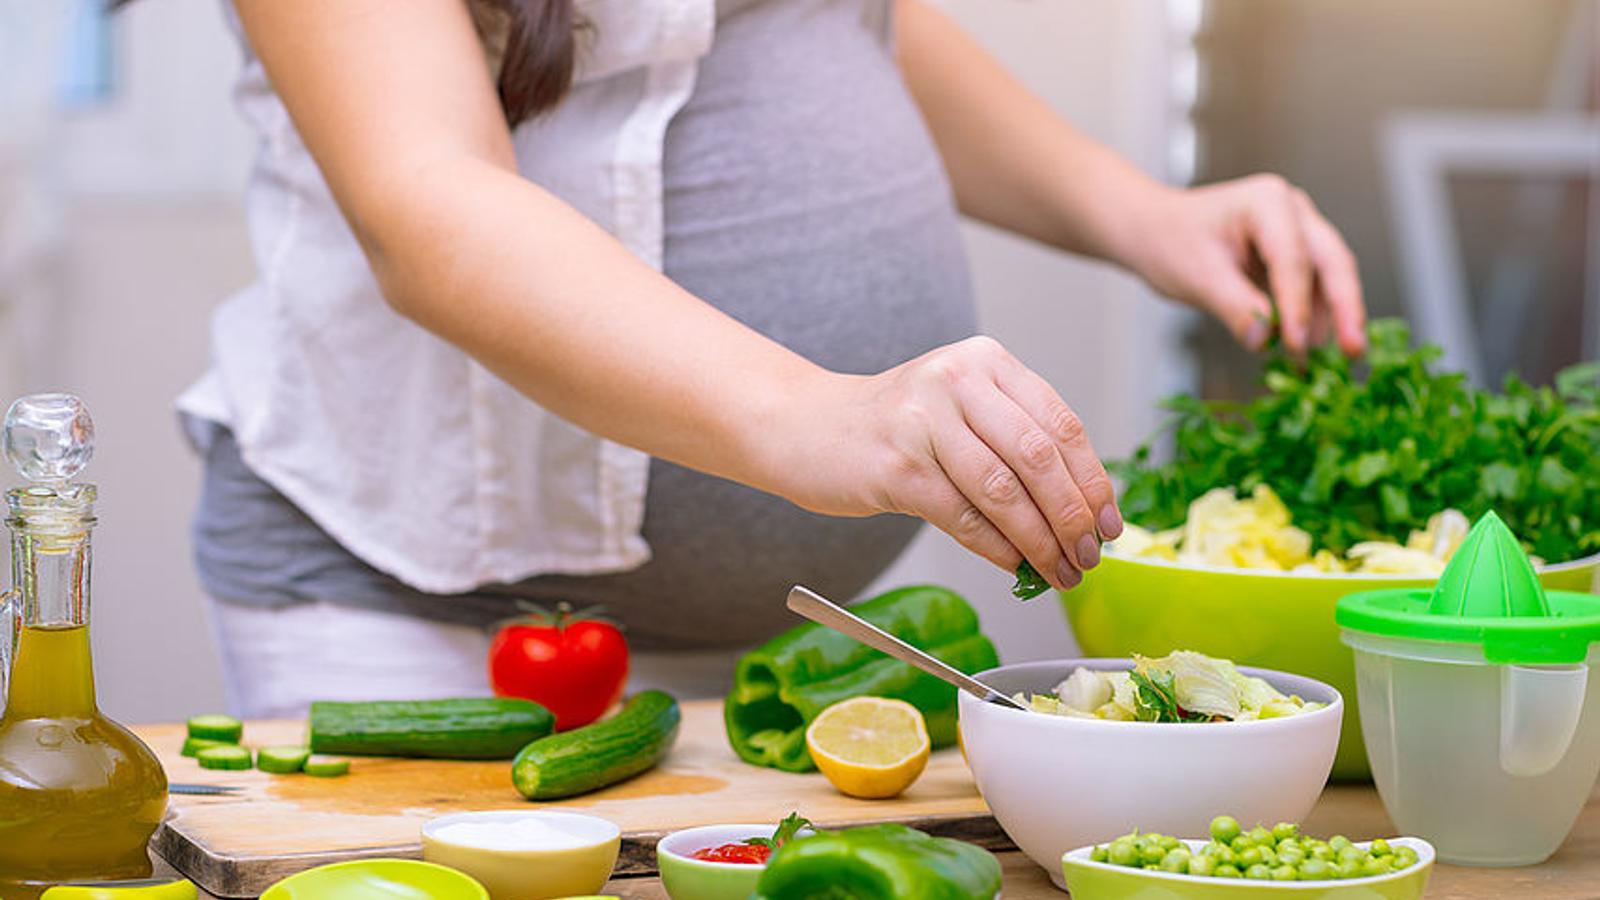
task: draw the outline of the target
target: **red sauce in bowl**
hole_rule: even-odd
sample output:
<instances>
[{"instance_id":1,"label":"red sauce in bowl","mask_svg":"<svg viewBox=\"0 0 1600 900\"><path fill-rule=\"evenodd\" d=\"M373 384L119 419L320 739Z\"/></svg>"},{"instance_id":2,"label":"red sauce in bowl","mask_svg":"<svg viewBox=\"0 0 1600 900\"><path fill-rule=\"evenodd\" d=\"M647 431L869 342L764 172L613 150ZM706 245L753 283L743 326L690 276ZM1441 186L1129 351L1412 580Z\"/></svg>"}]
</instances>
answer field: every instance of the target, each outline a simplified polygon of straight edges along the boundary
<instances>
[{"instance_id":1,"label":"red sauce in bowl","mask_svg":"<svg viewBox=\"0 0 1600 900\"><path fill-rule=\"evenodd\" d=\"M766 865L773 851L767 846L742 843L727 843L717 846L704 848L691 854L691 858L703 861L756 865Z\"/></svg>"}]
</instances>

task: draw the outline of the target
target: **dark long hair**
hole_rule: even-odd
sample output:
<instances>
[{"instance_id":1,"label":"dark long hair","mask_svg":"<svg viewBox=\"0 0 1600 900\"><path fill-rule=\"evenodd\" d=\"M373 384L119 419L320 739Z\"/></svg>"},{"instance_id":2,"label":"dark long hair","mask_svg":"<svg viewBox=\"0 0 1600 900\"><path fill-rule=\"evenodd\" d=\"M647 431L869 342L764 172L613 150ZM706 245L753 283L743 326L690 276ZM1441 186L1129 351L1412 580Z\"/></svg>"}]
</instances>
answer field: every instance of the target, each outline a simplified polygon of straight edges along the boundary
<instances>
[{"instance_id":1,"label":"dark long hair","mask_svg":"<svg viewBox=\"0 0 1600 900\"><path fill-rule=\"evenodd\" d=\"M500 49L497 90L506 119L513 126L555 106L571 87L576 54L576 17L573 0L462 0L479 6L499 13L503 23L503 45ZM483 20L475 14L480 34L491 47L502 36L484 34ZM133 0L106 0L110 9L118 9Z\"/></svg>"}]
</instances>

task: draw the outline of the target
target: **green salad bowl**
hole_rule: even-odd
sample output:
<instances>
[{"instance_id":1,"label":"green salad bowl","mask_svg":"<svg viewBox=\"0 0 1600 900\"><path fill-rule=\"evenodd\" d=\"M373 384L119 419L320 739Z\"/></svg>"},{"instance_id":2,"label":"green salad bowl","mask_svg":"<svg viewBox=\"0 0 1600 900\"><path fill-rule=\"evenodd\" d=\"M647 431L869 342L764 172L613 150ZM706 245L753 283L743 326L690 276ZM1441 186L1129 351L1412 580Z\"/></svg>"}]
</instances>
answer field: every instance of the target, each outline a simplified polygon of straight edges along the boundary
<instances>
[{"instance_id":1,"label":"green salad bowl","mask_svg":"<svg viewBox=\"0 0 1600 900\"><path fill-rule=\"evenodd\" d=\"M379 858L330 864L306 870L277 882L261 895L261 900L398 900L416 898L431 900L491 900L487 890L473 878L459 871L440 865L416 860Z\"/></svg>"},{"instance_id":2,"label":"green salad bowl","mask_svg":"<svg viewBox=\"0 0 1600 900\"><path fill-rule=\"evenodd\" d=\"M1409 846L1418 853L1418 862L1402 871L1378 876L1341 880L1279 882L1180 875L1095 862L1090 859L1091 846L1067 852L1062 861L1066 883L1072 897L1090 900L1421 900L1436 856L1428 842L1413 838L1394 838L1389 841L1393 846ZM1193 840L1184 842L1195 850L1206 842Z\"/></svg>"},{"instance_id":3,"label":"green salad bowl","mask_svg":"<svg viewBox=\"0 0 1600 900\"><path fill-rule=\"evenodd\" d=\"M1060 596L1083 657L1161 656L1182 648L1248 665L1299 674L1330 684L1345 697L1344 721L1332 778L1345 781L1371 779L1361 731L1352 651L1342 644L1334 616L1337 600L1348 594L1372 589L1433 586L1433 577L1345 573L1292 573L1212 567L1156 559L1119 557L1108 548L1099 566L1087 573L1081 586ZM1600 559L1600 555L1538 569L1546 589L1600 593Z\"/></svg>"}]
</instances>

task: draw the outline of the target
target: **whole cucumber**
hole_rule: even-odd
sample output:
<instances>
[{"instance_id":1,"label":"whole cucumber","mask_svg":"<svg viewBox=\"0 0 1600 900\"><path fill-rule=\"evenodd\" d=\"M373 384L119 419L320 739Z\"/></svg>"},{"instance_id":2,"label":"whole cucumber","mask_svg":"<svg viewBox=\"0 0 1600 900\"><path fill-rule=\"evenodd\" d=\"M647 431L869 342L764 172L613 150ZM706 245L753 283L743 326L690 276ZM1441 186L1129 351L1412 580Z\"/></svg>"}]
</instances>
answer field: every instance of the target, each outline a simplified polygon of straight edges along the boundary
<instances>
[{"instance_id":1,"label":"whole cucumber","mask_svg":"<svg viewBox=\"0 0 1600 900\"><path fill-rule=\"evenodd\" d=\"M311 705L309 720L310 750L319 754L415 757L474 760L510 759L531 741L552 733L555 719L549 711L533 701L511 698L462 698L418 701L337 702L320 700Z\"/></svg>"},{"instance_id":2,"label":"whole cucumber","mask_svg":"<svg viewBox=\"0 0 1600 900\"><path fill-rule=\"evenodd\" d=\"M531 800L559 799L597 790L651 769L670 751L678 732L681 716L678 702L667 693L652 689L634 696L615 717L580 728L534 740L518 753L512 767L512 782L521 795Z\"/></svg>"}]
</instances>

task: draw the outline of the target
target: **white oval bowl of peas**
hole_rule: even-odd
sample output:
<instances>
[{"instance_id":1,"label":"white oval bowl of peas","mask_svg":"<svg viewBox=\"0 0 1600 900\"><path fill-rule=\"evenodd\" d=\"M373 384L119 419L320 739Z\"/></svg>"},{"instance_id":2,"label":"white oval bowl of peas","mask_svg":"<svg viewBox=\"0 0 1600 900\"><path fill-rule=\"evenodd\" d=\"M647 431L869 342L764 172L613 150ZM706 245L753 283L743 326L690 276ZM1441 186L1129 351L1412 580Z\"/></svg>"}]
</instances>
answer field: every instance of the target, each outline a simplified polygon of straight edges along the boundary
<instances>
[{"instance_id":1,"label":"white oval bowl of peas","mask_svg":"<svg viewBox=\"0 0 1600 900\"><path fill-rule=\"evenodd\" d=\"M1322 841L1300 835L1294 826L1280 825L1270 831L1260 827L1242 833L1231 817L1217 817L1232 825L1233 842L1216 840L1216 826L1211 840L1182 840L1158 834L1126 835L1109 843L1078 848L1063 855L1062 867L1066 885L1073 895L1100 900L1245 900L1293 893L1298 900L1416 900L1423 896L1435 857L1434 847L1422 839L1406 837L1353 842L1339 835ZM1251 836L1265 831L1265 839Z\"/></svg>"},{"instance_id":2,"label":"white oval bowl of peas","mask_svg":"<svg viewBox=\"0 0 1600 900\"><path fill-rule=\"evenodd\" d=\"M1242 673L1263 678L1276 689L1326 706L1292 716L1252 721L1196 723L1130 722L1051 715L990 704L964 692L958 698L961 736L967 759L983 798L1008 836L1060 886L1062 857L1069 849L1143 828L1170 834L1203 834L1218 809L1230 809L1248 822L1300 821L1310 812L1327 781L1338 743L1343 704L1338 691L1319 681L1279 672L1239 666ZM1124 672L1134 665L1129 659L1075 659L1012 664L978 674L980 680L1005 694L1049 692L1076 668Z\"/></svg>"}]
</instances>

